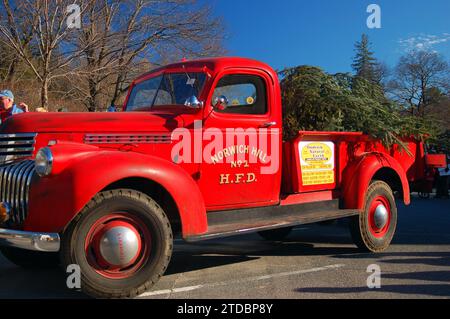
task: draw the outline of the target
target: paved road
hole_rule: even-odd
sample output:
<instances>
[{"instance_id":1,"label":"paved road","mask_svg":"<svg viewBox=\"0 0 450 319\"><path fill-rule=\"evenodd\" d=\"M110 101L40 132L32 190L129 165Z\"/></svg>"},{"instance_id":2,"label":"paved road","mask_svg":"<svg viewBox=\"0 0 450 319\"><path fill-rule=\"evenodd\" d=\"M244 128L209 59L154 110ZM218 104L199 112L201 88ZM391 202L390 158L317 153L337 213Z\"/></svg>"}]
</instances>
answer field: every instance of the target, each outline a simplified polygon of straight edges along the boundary
<instances>
[{"instance_id":1,"label":"paved road","mask_svg":"<svg viewBox=\"0 0 450 319\"><path fill-rule=\"evenodd\" d=\"M151 292L144 294L141 298L357 298L450 298L450 200L423 200L413 196L413 205L406 207L400 204L398 230L392 246L387 252L376 255L360 253L352 243L344 223L329 225L314 225L297 228L284 243L273 243L265 241L254 235L212 241L195 244L186 244L177 240L173 259L167 273ZM85 298L80 292L68 290L65 285L66 278L62 273L50 270L29 271L13 266L0 255L0 298ZM367 288L367 266L377 264L381 270L381 289L371 289Z\"/></svg>"}]
</instances>

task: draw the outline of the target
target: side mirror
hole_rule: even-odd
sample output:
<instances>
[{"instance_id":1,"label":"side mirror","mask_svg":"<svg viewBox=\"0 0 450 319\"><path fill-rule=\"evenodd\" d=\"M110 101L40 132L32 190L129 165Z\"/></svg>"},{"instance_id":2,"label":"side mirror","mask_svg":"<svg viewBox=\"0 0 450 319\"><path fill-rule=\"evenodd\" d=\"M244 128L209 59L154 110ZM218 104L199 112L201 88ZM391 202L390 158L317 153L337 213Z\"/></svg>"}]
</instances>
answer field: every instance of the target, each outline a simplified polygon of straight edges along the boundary
<instances>
[{"instance_id":1,"label":"side mirror","mask_svg":"<svg viewBox=\"0 0 450 319\"><path fill-rule=\"evenodd\" d=\"M213 102L213 107L218 110L221 111L225 110L228 106L229 102L226 96L221 95L223 96L216 97Z\"/></svg>"},{"instance_id":2,"label":"side mirror","mask_svg":"<svg viewBox=\"0 0 450 319\"><path fill-rule=\"evenodd\" d=\"M203 106L203 102L199 101L197 97L194 95L193 95L186 100L184 105L188 107L194 108L195 109L202 108Z\"/></svg>"}]
</instances>

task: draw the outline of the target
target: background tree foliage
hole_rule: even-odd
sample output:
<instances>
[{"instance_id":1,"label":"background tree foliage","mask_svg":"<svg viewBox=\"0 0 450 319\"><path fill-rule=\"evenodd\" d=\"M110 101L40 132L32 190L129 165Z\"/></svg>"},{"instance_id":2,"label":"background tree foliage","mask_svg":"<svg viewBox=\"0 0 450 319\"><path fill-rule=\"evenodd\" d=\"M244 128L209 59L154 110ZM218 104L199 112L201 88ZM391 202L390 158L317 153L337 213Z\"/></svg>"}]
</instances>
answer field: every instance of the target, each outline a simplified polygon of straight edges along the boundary
<instances>
[{"instance_id":1,"label":"background tree foliage","mask_svg":"<svg viewBox=\"0 0 450 319\"><path fill-rule=\"evenodd\" d=\"M284 139L290 139L297 135L299 130L326 131L360 131L380 140L388 147L396 143L402 145L402 138L412 136L422 140L427 139L433 143L443 146L448 144L450 95L448 91L449 73L448 65L439 54L420 51L410 52L401 58L387 86L382 81L389 73L383 65L377 61L369 47L368 37L363 35L361 41L356 43L356 54L352 66L356 75L347 73L329 74L319 68L310 66L302 66L286 69L281 72L281 81L284 123ZM415 93L414 99L406 95L411 92Z\"/></svg>"},{"instance_id":2,"label":"background tree foliage","mask_svg":"<svg viewBox=\"0 0 450 319\"><path fill-rule=\"evenodd\" d=\"M102 111L112 104L120 105L132 81L136 76L167 63L192 58L221 55L224 51L222 45L223 29L221 20L213 15L211 7L203 1L194 0L11 0L0 0L0 89L12 89L19 100L27 101L33 108L40 106L52 111L64 106L71 111ZM67 9L75 3L80 7L81 20L80 27L72 28L70 24L73 12Z\"/></svg>"},{"instance_id":3,"label":"background tree foliage","mask_svg":"<svg viewBox=\"0 0 450 319\"><path fill-rule=\"evenodd\" d=\"M355 72L356 76L360 77L372 82L380 83L386 74L386 69L387 67L380 63L374 56L374 52L370 50L370 44L368 36L366 34L362 34L361 41L356 42L355 46L355 50L356 54L353 60L352 67Z\"/></svg>"},{"instance_id":4,"label":"background tree foliage","mask_svg":"<svg viewBox=\"0 0 450 319\"><path fill-rule=\"evenodd\" d=\"M121 104L133 78L158 66L185 58L223 55L224 51L222 47L223 29L221 21L213 15L210 7L200 0L37 0L0 0L0 89L12 89L18 99L35 106L43 106L53 112L62 107L70 111L104 111L109 104ZM376 59L367 35L362 35L361 40L356 42L352 67L355 75L347 73L329 74L314 66L300 66L281 71L281 81L284 112L284 138L292 138L300 130L361 131L382 140L385 145L401 142L401 137L413 135L419 138L431 136L437 146L449 146L450 80L449 64L437 52L413 51L401 57L392 73ZM70 29L67 24L68 13L65 8L74 2L80 5L82 17L81 29Z\"/></svg>"},{"instance_id":5,"label":"background tree foliage","mask_svg":"<svg viewBox=\"0 0 450 319\"><path fill-rule=\"evenodd\" d=\"M420 118L401 114L402 109L399 105L385 97L383 89L380 85L360 77L347 74L341 74L331 75L326 73L319 68L308 66L302 66L288 69L281 72L282 80L281 80L283 108L284 139L293 138L299 130L328 131L361 131L375 138L379 138L387 146L397 143L401 143L401 137L413 135L419 138L432 134L436 134L437 128L430 119L424 117Z\"/></svg>"}]
</instances>

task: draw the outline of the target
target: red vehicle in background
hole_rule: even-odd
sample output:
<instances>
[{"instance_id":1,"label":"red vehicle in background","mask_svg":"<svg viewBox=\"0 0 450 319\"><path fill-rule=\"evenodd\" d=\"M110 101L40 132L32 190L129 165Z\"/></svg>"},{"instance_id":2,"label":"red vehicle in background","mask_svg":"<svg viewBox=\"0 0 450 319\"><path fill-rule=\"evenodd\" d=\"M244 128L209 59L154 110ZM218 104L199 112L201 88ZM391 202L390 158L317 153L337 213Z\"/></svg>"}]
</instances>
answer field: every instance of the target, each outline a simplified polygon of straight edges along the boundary
<instances>
[{"instance_id":1,"label":"red vehicle in background","mask_svg":"<svg viewBox=\"0 0 450 319\"><path fill-rule=\"evenodd\" d=\"M365 251L380 252L388 248L396 231L397 211L394 193L406 204L410 204L410 184L424 181L427 161L434 160L437 168L441 160L425 155L422 142L405 140L409 153L395 146L387 150L380 142L361 133L345 132L301 132L292 140L282 141L282 112L279 81L273 68L253 60L238 58L217 58L177 63L155 70L136 79L131 87L122 113L77 113L19 114L5 122L0 129L1 164L0 169L0 250L11 261L24 266L55 263L60 259L64 267L75 264L81 268L83 291L95 297L133 297L150 288L164 273L169 263L176 233L191 242L254 232L269 240L281 240L297 225L350 217L350 228L355 244Z\"/></svg>"},{"instance_id":2,"label":"red vehicle in background","mask_svg":"<svg viewBox=\"0 0 450 319\"><path fill-rule=\"evenodd\" d=\"M435 185L436 179L436 173L439 168L446 168L447 159L445 154L429 154L422 149L425 147L423 143L419 143L420 152L425 153L422 157L424 160L418 162L418 166L413 169L417 172L410 178L410 182L411 192L417 192L420 198L429 198L432 192Z\"/></svg>"}]
</instances>

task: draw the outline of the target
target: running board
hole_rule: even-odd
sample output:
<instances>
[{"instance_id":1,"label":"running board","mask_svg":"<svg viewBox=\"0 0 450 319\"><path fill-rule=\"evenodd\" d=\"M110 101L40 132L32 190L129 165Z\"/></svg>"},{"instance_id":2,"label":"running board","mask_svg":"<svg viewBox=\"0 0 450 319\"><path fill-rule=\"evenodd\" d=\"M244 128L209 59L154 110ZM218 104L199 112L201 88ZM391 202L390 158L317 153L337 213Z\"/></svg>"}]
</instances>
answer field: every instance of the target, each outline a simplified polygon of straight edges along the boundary
<instances>
[{"instance_id":1,"label":"running board","mask_svg":"<svg viewBox=\"0 0 450 319\"><path fill-rule=\"evenodd\" d=\"M359 214L359 210L353 209L339 209L339 200L331 200L329 201L324 201L294 205L265 207L237 210L212 212L208 213L208 232L204 234L186 237L185 240L191 242L240 235L279 228L308 224L354 216Z\"/></svg>"}]
</instances>

